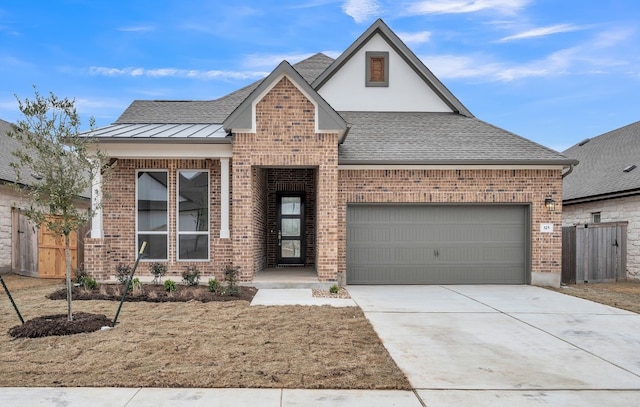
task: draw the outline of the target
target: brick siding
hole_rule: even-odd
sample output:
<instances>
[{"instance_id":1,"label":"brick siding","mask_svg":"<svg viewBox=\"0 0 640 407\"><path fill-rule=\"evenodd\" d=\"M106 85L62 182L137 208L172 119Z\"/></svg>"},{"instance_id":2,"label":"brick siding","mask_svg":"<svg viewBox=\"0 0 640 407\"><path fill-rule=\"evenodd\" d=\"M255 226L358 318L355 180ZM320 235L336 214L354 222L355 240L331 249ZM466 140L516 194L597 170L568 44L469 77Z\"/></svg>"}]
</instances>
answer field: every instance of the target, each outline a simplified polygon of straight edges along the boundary
<instances>
[{"instance_id":1,"label":"brick siding","mask_svg":"<svg viewBox=\"0 0 640 407\"><path fill-rule=\"evenodd\" d=\"M234 264L240 268L240 276L243 281L251 281L259 263L252 260L262 256L262 237L258 236L266 231L261 217L266 217L263 203L256 201L266 194L261 172L255 172L252 168L303 168L316 169L318 175L316 185L317 196L316 209L317 222L315 256L316 269L320 280L335 280L337 269L337 153L338 133L315 133L315 106L293 84L288 78L284 77L256 104L256 133L238 133L234 135L233 154L233 220L235 226L232 235Z\"/></svg>"},{"instance_id":2,"label":"brick siding","mask_svg":"<svg viewBox=\"0 0 640 407\"><path fill-rule=\"evenodd\" d=\"M168 228L168 261L163 261L168 267L167 277L180 278L185 266L192 265L196 266L204 277L210 276L222 279L222 268L231 263L230 239L220 239L220 164L219 160L133 159L120 159L102 188L109 198L104 202L103 214L104 239L87 239L85 243L85 266L88 272L100 279L107 279L114 276L118 263L133 265L137 255L136 244L136 212L136 170L167 170L169 191L168 214L169 221ZM176 253L176 183L177 171L188 169L209 170L210 194L210 261L178 261ZM135 275L151 275L148 269L148 262L142 260Z\"/></svg>"},{"instance_id":3,"label":"brick siding","mask_svg":"<svg viewBox=\"0 0 640 407\"><path fill-rule=\"evenodd\" d=\"M339 273L346 273L346 208L349 203L477 203L481 204L500 203L519 203L531 205L531 273L555 273L559 275L561 267L561 214L562 179L560 170L484 170L480 169L460 170L347 170L340 169L339 174L339 202L338 207ZM544 207L545 197L552 197L556 203L555 211L550 212ZM540 223L551 223L555 226L553 233L540 233Z\"/></svg>"}]
</instances>

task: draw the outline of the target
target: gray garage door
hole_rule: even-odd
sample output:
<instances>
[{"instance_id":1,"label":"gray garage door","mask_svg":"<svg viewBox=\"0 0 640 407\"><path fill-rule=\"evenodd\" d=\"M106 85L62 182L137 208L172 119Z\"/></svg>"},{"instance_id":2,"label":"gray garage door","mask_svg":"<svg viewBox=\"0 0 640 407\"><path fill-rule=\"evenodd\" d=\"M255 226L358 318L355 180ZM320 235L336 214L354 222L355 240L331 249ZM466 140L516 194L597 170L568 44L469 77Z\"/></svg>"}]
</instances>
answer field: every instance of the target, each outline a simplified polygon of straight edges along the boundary
<instances>
[{"instance_id":1,"label":"gray garage door","mask_svg":"<svg viewBox=\"0 0 640 407\"><path fill-rule=\"evenodd\" d=\"M528 246L528 206L490 205L481 206L453 205L349 205L347 209L347 284L524 284L529 255Z\"/></svg>"}]
</instances>

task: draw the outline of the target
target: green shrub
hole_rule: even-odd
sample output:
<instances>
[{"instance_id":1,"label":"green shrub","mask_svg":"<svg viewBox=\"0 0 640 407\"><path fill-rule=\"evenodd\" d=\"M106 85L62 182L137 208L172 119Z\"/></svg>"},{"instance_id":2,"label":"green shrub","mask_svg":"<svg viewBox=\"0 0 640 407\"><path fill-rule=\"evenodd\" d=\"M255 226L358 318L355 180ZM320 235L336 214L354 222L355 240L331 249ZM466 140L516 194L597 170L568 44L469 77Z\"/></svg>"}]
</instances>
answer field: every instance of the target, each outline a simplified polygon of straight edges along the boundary
<instances>
[{"instance_id":1,"label":"green shrub","mask_svg":"<svg viewBox=\"0 0 640 407\"><path fill-rule=\"evenodd\" d=\"M218 280L214 279L209 279L208 282L208 287L210 292L217 294L223 294L223 288L221 284Z\"/></svg>"},{"instance_id":2,"label":"green shrub","mask_svg":"<svg viewBox=\"0 0 640 407\"><path fill-rule=\"evenodd\" d=\"M82 285L83 285L83 280L87 277L91 277L88 273L84 268L84 264L81 264L79 268L75 271L75 283Z\"/></svg>"},{"instance_id":3,"label":"green shrub","mask_svg":"<svg viewBox=\"0 0 640 407\"><path fill-rule=\"evenodd\" d=\"M116 277L119 282L124 285L127 281L131 272L131 267L128 265L123 263L119 263L116 267Z\"/></svg>"},{"instance_id":4,"label":"green shrub","mask_svg":"<svg viewBox=\"0 0 640 407\"><path fill-rule=\"evenodd\" d=\"M86 288L90 290L94 290L98 288L98 284L96 280L89 276L87 276L83 278L81 285Z\"/></svg>"},{"instance_id":5,"label":"green shrub","mask_svg":"<svg viewBox=\"0 0 640 407\"><path fill-rule=\"evenodd\" d=\"M226 288L226 295L237 296L239 293L239 288L237 284L238 282L238 267L234 267L227 265L223 270L225 276Z\"/></svg>"},{"instance_id":6,"label":"green shrub","mask_svg":"<svg viewBox=\"0 0 640 407\"><path fill-rule=\"evenodd\" d=\"M176 283L170 279L168 279L164 281L164 287L165 291L172 292L176 291L177 289Z\"/></svg>"},{"instance_id":7,"label":"green shrub","mask_svg":"<svg viewBox=\"0 0 640 407\"><path fill-rule=\"evenodd\" d=\"M329 292L333 294L337 294L339 291L340 289L337 284L336 286L335 284L330 287Z\"/></svg>"},{"instance_id":8,"label":"green shrub","mask_svg":"<svg viewBox=\"0 0 640 407\"><path fill-rule=\"evenodd\" d=\"M149 265L149 269L151 273L154 277L153 282L153 284L159 284L163 281L161 281L161 277L165 275L167 271L167 267L166 265L162 263L155 262L150 264Z\"/></svg>"},{"instance_id":9,"label":"green shrub","mask_svg":"<svg viewBox=\"0 0 640 407\"><path fill-rule=\"evenodd\" d=\"M189 286L194 286L198 285L200 277L200 273L196 266L190 265L192 266L185 266L185 269L182 274L183 282L185 284Z\"/></svg>"}]
</instances>

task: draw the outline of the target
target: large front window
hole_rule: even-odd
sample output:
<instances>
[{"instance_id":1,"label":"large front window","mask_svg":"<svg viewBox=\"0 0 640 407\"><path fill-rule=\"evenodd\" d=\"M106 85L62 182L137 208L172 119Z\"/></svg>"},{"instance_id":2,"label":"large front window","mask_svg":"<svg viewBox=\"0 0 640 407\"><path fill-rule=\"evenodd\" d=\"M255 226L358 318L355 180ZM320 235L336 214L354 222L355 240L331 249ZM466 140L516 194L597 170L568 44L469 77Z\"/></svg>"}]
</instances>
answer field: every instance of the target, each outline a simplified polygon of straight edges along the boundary
<instances>
[{"instance_id":1,"label":"large front window","mask_svg":"<svg viewBox=\"0 0 640 407\"><path fill-rule=\"evenodd\" d=\"M137 247L140 248L143 242L147 242L144 254L145 259L154 260L168 260L168 189L167 187L168 175L166 171L138 171L137 176Z\"/></svg>"},{"instance_id":2,"label":"large front window","mask_svg":"<svg viewBox=\"0 0 640 407\"><path fill-rule=\"evenodd\" d=\"M178 172L177 204L178 214L178 223L177 227L178 235L178 260L208 260L209 254L209 173L205 171L182 170Z\"/></svg>"}]
</instances>

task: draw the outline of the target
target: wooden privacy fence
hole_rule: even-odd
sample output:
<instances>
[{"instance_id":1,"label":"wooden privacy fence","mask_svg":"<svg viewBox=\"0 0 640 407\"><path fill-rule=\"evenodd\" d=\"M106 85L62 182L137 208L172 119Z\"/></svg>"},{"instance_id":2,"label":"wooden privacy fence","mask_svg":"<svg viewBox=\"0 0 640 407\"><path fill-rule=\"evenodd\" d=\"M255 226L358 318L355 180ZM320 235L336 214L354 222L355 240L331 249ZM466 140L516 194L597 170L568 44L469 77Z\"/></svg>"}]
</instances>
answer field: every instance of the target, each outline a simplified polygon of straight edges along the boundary
<instances>
[{"instance_id":1,"label":"wooden privacy fence","mask_svg":"<svg viewBox=\"0 0 640 407\"><path fill-rule=\"evenodd\" d=\"M591 282L602 282L622 280L626 279L627 224L627 222L588 224L583 225L562 227L562 283L569 284Z\"/></svg>"},{"instance_id":2,"label":"wooden privacy fence","mask_svg":"<svg viewBox=\"0 0 640 407\"><path fill-rule=\"evenodd\" d=\"M17 274L34 277L45 278L65 278L66 272L65 249L64 236L54 234L43 225L38 230L20 210L14 210L12 222L12 270ZM78 233L73 231L70 235L72 270L76 270L78 266L82 261L82 246L84 233L88 228L84 228Z\"/></svg>"}]
</instances>

